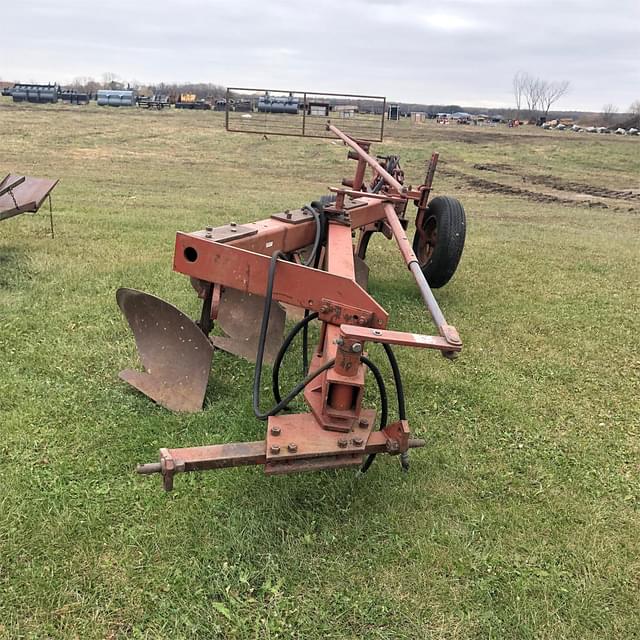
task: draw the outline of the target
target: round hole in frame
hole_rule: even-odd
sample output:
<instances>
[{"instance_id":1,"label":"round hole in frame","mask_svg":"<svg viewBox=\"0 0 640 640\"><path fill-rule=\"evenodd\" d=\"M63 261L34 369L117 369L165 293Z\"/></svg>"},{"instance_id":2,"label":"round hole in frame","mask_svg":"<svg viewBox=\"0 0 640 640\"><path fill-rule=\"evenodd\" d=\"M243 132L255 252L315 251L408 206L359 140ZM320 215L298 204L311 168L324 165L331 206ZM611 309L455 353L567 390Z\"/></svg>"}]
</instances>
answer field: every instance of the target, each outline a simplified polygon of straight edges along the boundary
<instances>
[{"instance_id":1,"label":"round hole in frame","mask_svg":"<svg viewBox=\"0 0 640 640\"><path fill-rule=\"evenodd\" d=\"M195 262L198 258L198 254L197 250L193 247L189 246L185 248L183 253L186 260L191 263Z\"/></svg>"}]
</instances>

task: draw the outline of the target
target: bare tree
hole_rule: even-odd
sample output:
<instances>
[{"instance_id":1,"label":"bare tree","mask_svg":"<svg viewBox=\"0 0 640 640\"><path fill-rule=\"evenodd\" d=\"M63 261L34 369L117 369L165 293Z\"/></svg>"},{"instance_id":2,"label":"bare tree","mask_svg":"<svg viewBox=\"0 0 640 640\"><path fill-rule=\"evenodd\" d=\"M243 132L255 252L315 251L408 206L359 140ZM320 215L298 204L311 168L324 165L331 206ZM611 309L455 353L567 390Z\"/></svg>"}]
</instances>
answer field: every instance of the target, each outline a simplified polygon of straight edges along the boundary
<instances>
[{"instance_id":1,"label":"bare tree","mask_svg":"<svg viewBox=\"0 0 640 640\"><path fill-rule=\"evenodd\" d=\"M569 81L565 80L553 82L542 81L538 80L539 84L539 102L540 108L543 112L544 116L546 117L551 107L555 103L568 92L570 84Z\"/></svg>"},{"instance_id":2,"label":"bare tree","mask_svg":"<svg viewBox=\"0 0 640 640\"><path fill-rule=\"evenodd\" d=\"M569 88L569 81L566 80L550 82L534 76L526 72L518 71L513 78L513 89L516 102L516 107L519 113L524 101L530 114L533 117L539 110L546 117L550 109L562 96L566 94Z\"/></svg>"},{"instance_id":3,"label":"bare tree","mask_svg":"<svg viewBox=\"0 0 640 640\"><path fill-rule=\"evenodd\" d=\"M524 79L524 94L528 109L531 115L535 115L539 107L541 99L541 95L543 90L543 81L526 73Z\"/></svg>"},{"instance_id":4,"label":"bare tree","mask_svg":"<svg viewBox=\"0 0 640 640\"><path fill-rule=\"evenodd\" d=\"M627 126L634 127L640 127L640 100L636 100L630 105L629 110L631 117L628 122Z\"/></svg>"},{"instance_id":5,"label":"bare tree","mask_svg":"<svg viewBox=\"0 0 640 640\"><path fill-rule=\"evenodd\" d=\"M614 121L619 110L618 107L611 103L603 105L601 116L602 114L602 119L607 126L611 125Z\"/></svg>"},{"instance_id":6,"label":"bare tree","mask_svg":"<svg viewBox=\"0 0 640 640\"><path fill-rule=\"evenodd\" d=\"M522 103L525 91L525 82L527 74L521 71L519 71L514 75L512 83L514 95L517 114L517 118L519 119L521 110Z\"/></svg>"},{"instance_id":7,"label":"bare tree","mask_svg":"<svg viewBox=\"0 0 640 640\"><path fill-rule=\"evenodd\" d=\"M105 89L109 89L113 90L122 88L122 84L119 78L116 73L110 72L105 72L102 76L103 86Z\"/></svg>"}]
</instances>

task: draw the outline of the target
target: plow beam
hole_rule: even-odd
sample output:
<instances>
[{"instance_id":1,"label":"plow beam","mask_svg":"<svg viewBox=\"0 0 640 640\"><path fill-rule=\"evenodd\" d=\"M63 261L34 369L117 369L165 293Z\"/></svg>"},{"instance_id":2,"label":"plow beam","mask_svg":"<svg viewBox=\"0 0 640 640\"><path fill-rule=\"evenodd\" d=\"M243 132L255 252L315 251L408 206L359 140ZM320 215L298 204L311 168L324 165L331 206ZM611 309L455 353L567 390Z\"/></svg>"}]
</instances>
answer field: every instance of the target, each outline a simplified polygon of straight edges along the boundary
<instances>
[{"instance_id":1,"label":"plow beam","mask_svg":"<svg viewBox=\"0 0 640 640\"><path fill-rule=\"evenodd\" d=\"M160 449L160 462L139 464L136 470L138 474L147 475L158 473L162 475L164 489L168 491L173 489L174 476L178 473L219 469L243 466L268 465L267 440L173 449ZM280 462L281 467L272 474L302 472L349 467L360 463L364 455L383 453L397 454L401 452L400 446L383 430L371 433L367 442L357 454L342 452L336 455L318 456ZM425 440L410 437L406 442L405 450L425 446Z\"/></svg>"},{"instance_id":2,"label":"plow beam","mask_svg":"<svg viewBox=\"0 0 640 640\"><path fill-rule=\"evenodd\" d=\"M319 312L321 320L334 324L362 320L366 326L387 327L388 313L360 286L356 283L354 278L316 269L291 262L282 261L276 272L273 289L273 299L297 307ZM200 280L217 283L247 293L263 296L266 289L270 257L232 245L212 241L197 234L177 232L174 257L174 270Z\"/></svg>"}]
</instances>

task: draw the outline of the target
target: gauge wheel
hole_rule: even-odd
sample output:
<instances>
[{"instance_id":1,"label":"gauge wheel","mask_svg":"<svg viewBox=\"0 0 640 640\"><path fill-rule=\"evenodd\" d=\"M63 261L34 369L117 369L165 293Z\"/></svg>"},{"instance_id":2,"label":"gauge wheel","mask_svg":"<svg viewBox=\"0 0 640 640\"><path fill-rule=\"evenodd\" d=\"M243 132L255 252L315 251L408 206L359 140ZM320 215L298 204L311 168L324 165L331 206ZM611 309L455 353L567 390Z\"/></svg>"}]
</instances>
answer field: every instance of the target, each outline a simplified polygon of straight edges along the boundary
<instances>
[{"instance_id":1,"label":"gauge wheel","mask_svg":"<svg viewBox=\"0 0 640 640\"><path fill-rule=\"evenodd\" d=\"M418 259L422 271L429 284L432 288L438 288L447 284L454 274L458 266L463 251L466 232L466 218L464 209L461 203L455 198L447 196L438 196L431 200L426 209L421 229L417 229L413 242L413 249Z\"/></svg>"}]
</instances>

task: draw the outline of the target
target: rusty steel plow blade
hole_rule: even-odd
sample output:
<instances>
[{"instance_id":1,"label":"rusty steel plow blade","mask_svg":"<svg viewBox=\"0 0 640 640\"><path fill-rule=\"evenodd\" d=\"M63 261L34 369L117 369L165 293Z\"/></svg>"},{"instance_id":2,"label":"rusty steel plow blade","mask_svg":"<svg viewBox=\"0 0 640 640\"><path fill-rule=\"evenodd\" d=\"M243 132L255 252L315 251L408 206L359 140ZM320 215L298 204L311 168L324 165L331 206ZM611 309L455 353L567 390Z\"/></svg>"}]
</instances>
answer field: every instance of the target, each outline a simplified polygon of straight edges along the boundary
<instances>
[{"instance_id":1,"label":"rusty steel plow blade","mask_svg":"<svg viewBox=\"0 0 640 640\"><path fill-rule=\"evenodd\" d=\"M227 287L222 294L217 319L218 326L225 332L226 336L212 336L215 347L246 359L251 362L255 362L262 319L264 311L265 297L246 293ZM286 314L283 308L276 302L272 302L270 309L268 329L266 336L264 356L264 362L271 364L275 359L283 339Z\"/></svg>"},{"instance_id":2,"label":"rusty steel plow blade","mask_svg":"<svg viewBox=\"0 0 640 640\"><path fill-rule=\"evenodd\" d=\"M140 358L146 372L127 369L118 374L121 378L162 406L174 411L195 412L202 409L213 357L213 347L207 337L192 320L174 306L155 296L134 289L120 288L116 294L117 302L134 335Z\"/></svg>"}]
</instances>

